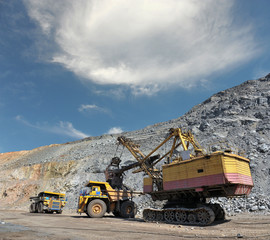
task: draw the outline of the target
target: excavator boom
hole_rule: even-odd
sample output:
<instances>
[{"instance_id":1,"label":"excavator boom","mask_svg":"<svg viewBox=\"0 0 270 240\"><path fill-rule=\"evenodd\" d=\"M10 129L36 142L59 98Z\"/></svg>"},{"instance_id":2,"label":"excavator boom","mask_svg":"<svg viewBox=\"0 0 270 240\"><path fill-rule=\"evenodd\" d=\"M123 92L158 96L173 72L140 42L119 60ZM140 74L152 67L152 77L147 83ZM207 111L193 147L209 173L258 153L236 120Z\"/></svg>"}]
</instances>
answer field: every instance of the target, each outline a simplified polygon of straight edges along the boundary
<instances>
[{"instance_id":1,"label":"excavator boom","mask_svg":"<svg viewBox=\"0 0 270 240\"><path fill-rule=\"evenodd\" d=\"M175 129L170 129L169 134L164 141L155 148L149 154L145 155L141 152L139 148L140 146L132 141L131 139L122 136L117 139L120 144L127 148L139 163L140 169L135 170L134 173L138 172L143 171L150 177L154 179L162 179L160 172L153 167L162 160L163 160L167 157L172 158L174 152L178 147L182 146L183 150L187 151L190 145L192 145L194 150L197 154L202 152L201 148L190 131L183 133L179 127ZM172 148L162 156L158 155L152 156L152 155L172 138L174 138ZM192 157L192 155L189 156Z\"/></svg>"}]
</instances>

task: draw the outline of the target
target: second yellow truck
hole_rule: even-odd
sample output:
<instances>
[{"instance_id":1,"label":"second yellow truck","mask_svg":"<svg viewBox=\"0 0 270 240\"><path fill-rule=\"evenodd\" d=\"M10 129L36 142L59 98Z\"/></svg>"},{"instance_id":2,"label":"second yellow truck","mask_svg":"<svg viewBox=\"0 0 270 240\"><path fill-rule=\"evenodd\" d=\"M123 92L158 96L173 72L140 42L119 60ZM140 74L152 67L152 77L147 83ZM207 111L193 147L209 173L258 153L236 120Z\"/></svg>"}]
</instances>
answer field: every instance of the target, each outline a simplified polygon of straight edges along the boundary
<instances>
[{"instance_id":1,"label":"second yellow truck","mask_svg":"<svg viewBox=\"0 0 270 240\"><path fill-rule=\"evenodd\" d=\"M105 182L89 181L85 186L85 188L81 190L78 204L78 208L77 213L86 213L90 217L95 218L99 218L103 217L106 212L108 213L112 212L116 216L126 218L134 218L136 214L137 210L136 205L131 199L133 194L131 191L123 190L116 190L111 187L109 183Z\"/></svg>"}]
</instances>

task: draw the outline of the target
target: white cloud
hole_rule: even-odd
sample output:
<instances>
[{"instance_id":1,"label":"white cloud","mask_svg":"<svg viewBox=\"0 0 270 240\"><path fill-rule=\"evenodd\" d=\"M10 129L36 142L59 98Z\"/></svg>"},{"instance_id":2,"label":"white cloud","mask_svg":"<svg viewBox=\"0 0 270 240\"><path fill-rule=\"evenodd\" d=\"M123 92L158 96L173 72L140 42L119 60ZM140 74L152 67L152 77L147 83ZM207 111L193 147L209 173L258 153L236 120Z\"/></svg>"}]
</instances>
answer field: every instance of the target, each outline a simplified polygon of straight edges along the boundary
<instances>
[{"instance_id":1,"label":"white cloud","mask_svg":"<svg viewBox=\"0 0 270 240\"><path fill-rule=\"evenodd\" d=\"M59 135L64 135L72 137L79 139L88 137L89 135L86 134L78 130L73 127L72 123L68 122L66 122L60 121L58 125L57 126L53 126L50 130L51 132L61 134Z\"/></svg>"},{"instance_id":2,"label":"white cloud","mask_svg":"<svg viewBox=\"0 0 270 240\"><path fill-rule=\"evenodd\" d=\"M98 84L109 84L130 86L134 94L152 94L168 87L181 87L188 88L196 86L202 80L217 72L227 71L251 59L258 53L252 33L252 27L248 25L240 26L235 23L232 13L234 0L220 0L170 0L164 1L134 0L88 0L70 0L62 1L46 0L40 1L28 0L25 1L30 17L36 21L40 26L47 39L52 41L59 48L51 53L51 62L58 63L76 74Z\"/></svg>"},{"instance_id":3,"label":"white cloud","mask_svg":"<svg viewBox=\"0 0 270 240\"><path fill-rule=\"evenodd\" d=\"M86 105L82 104L79 108L78 110L81 112L87 110L97 109L100 108L95 105Z\"/></svg>"},{"instance_id":4,"label":"white cloud","mask_svg":"<svg viewBox=\"0 0 270 240\"><path fill-rule=\"evenodd\" d=\"M123 130L119 127L114 127L110 129L109 130L107 133L108 134L118 134L123 132Z\"/></svg>"},{"instance_id":5,"label":"white cloud","mask_svg":"<svg viewBox=\"0 0 270 240\"><path fill-rule=\"evenodd\" d=\"M15 117L16 120L22 123L27 126L35 128L39 128L39 127L32 124L27 121L22 117L24 116L18 115Z\"/></svg>"},{"instance_id":6,"label":"white cloud","mask_svg":"<svg viewBox=\"0 0 270 240\"><path fill-rule=\"evenodd\" d=\"M19 115L18 115L14 118L18 121L29 127L35 128L41 130L48 132L49 132L60 135L72 137L78 139L85 138L90 136L78 130L73 127L72 123L68 122L61 121L57 124L52 126L50 126L46 123L41 124L39 123L33 124L23 118L23 116Z\"/></svg>"},{"instance_id":7,"label":"white cloud","mask_svg":"<svg viewBox=\"0 0 270 240\"><path fill-rule=\"evenodd\" d=\"M106 109L98 106L94 104L82 104L78 109L79 112L87 112L85 111L89 112L93 110L105 113L106 113L110 112Z\"/></svg>"}]
</instances>

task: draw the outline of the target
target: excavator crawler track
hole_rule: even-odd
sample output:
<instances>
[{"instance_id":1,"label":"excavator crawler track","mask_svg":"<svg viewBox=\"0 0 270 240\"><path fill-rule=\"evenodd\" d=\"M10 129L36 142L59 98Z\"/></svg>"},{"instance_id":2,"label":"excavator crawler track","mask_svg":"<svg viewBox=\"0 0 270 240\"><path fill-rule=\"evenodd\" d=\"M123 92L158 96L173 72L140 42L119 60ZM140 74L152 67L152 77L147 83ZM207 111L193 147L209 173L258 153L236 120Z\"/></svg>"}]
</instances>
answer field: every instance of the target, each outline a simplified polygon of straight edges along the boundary
<instances>
[{"instance_id":1,"label":"excavator crawler track","mask_svg":"<svg viewBox=\"0 0 270 240\"><path fill-rule=\"evenodd\" d=\"M192 208L175 208L159 209L161 210L156 209L152 209L148 208L143 211L143 219L147 222L158 222L171 223L189 225L198 225L203 226L210 225L215 219L215 214L211 207L207 207L203 206L204 207Z\"/></svg>"}]
</instances>

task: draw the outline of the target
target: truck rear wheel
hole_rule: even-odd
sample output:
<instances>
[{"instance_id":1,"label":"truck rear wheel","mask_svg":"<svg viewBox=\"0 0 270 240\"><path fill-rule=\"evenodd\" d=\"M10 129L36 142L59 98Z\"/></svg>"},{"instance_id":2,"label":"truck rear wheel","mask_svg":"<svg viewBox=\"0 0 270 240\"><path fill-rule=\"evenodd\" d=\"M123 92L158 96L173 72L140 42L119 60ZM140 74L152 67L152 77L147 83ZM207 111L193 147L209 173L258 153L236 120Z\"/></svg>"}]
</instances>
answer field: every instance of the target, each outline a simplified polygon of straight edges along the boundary
<instances>
[{"instance_id":1,"label":"truck rear wheel","mask_svg":"<svg viewBox=\"0 0 270 240\"><path fill-rule=\"evenodd\" d=\"M137 208L135 203L132 201L126 201L121 204L121 208L120 213L121 213L121 217L126 218L134 218L137 212Z\"/></svg>"},{"instance_id":2,"label":"truck rear wheel","mask_svg":"<svg viewBox=\"0 0 270 240\"><path fill-rule=\"evenodd\" d=\"M99 218L103 217L107 210L107 206L106 206L105 202L99 199L94 199L96 200L93 200L88 204L87 211L89 217L95 218Z\"/></svg>"},{"instance_id":3,"label":"truck rear wheel","mask_svg":"<svg viewBox=\"0 0 270 240\"><path fill-rule=\"evenodd\" d=\"M32 213L36 212L36 210L35 203L31 203L30 205L29 212Z\"/></svg>"},{"instance_id":4,"label":"truck rear wheel","mask_svg":"<svg viewBox=\"0 0 270 240\"><path fill-rule=\"evenodd\" d=\"M39 202L37 207L38 213L43 213L44 209L43 211L43 203L41 202Z\"/></svg>"}]
</instances>

